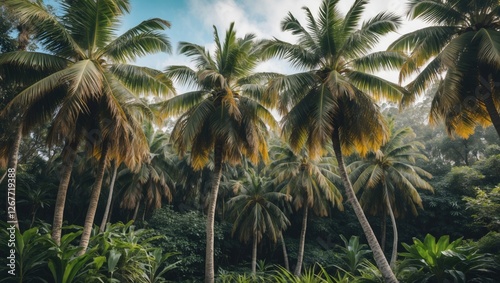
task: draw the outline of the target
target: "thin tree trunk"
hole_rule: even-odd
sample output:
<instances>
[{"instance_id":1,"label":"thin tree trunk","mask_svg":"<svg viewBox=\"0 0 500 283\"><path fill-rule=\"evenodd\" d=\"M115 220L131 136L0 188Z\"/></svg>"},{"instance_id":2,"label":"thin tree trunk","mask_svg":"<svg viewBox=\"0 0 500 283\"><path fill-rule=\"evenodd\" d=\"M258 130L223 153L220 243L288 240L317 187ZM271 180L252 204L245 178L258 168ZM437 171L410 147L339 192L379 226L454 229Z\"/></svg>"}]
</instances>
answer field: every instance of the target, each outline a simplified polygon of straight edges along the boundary
<instances>
[{"instance_id":1,"label":"thin tree trunk","mask_svg":"<svg viewBox=\"0 0 500 283\"><path fill-rule=\"evenodd\" d=\"M146 199L145 197L144 199L144 207L141 219L142 223L146 222L145 221L145 217L148 206Z\"/></svg>"},{"instance_id":2,"label":"thin tree trunk","mask_svg":"<svg viewBox=\"0 0 500 283\"><path fill-rule=\"evenodd\" d=\"M384 188L385 200L388 212L390 217L393 230L393 246L390 263L391 268L394 269L395 267L396 262L397 258L398 240L398 233L395 219L393 211L391 206L388 192L387 187L387 185L384 181Z\"/></svg>"},{"instance_id":3,"label":"thin tree trunk","mask_svg":"<svg viewBox=\"0 0 500 283\"><path fill-rule=\"evenodd\" d=\"M8 171L7 169L0 179L0 184L1 184L7 175Z\"/></svg>"},{"instance_id":4,"label":"thin tree trunk","mask_svg":"<svg viewBox=\"0 0 500 283\"><path fill-rule=\"evenodd\" d=\"M290 271L288 256L286 246L283 235L282 233L280 236L280 238L282 245L283 254L284 262L286 270Z\"/></svg>"},{"instance_id":5,"label":"thin tree trunk","mask_svg":"<svg viewBox=\"0 0 500 283\"><path fill-rule=\"evenodd\" d=\"M108 216L110 211L111 203L113 196L114 187L118 169L119 165L115 159L114 164L114 168L110 186L105 210L101 223L100 228L100 232L103 232L105 228L108 221Z\"/></svg>"},{"instance_id":6,"label":"thin tree trunk","mask_svg":"<svg viewBox=\"0 0 500 283\"><path fill-rule=\"evenodd\" d=\"M333 147L338 163L341 178L344 184L347 196L360 223L366 237L368 243L373 253L376 264L380 270L385 282L390 283L398 282L382 250L370 225L356 197L350 181L347 174L342 154L339 131L340 130L336 127L332 135L332 141Z\"/></svg>"},{"instance_id":7,"label":"thin tree trunk","mask_svg":"<svg viewBox=\"0 0 500 283\"><path fill-rule=\"evenodd\" d=\"M308 211L309 209L307 204L304 204L304 207L302 225L301 232L299 240L299 247L297 259L297 264L295 268L294 275L299 276L301 275L301 269L303 264L303 260L305 244L306 231L307 229Z\"/></svg>"},{"instance_id":8,"label":"thin tree trunk","mask_svg":"<svg viewBox=\"0 0 500 283\"><path fill-rule=\"evenodd\" d=\"M257 239L257 232L254 232L253 239L252 259L252 267L251 265L252 271L252 275L255 276L256 276L256 272L257 256L257 248L258 244Z\"/></svg>"},{"instance_id":9,"label":"thin tree trunk","mask_svg":"<svg viewBox=\"0 0 500 283\"><path fill-rule=\"evenodd\" d=\"M36 217L36 215L38 208L33 208L32 213L32 218L29 228L31 229L35 221Z\"/></svg>"},{"instance_id":10,"label":"thin tree trunk","mask_svg":"<svg viewBox=\"0 0 500 283\"><path fill-rule=\"evenodd\" d=\"M387 225L386 224L386 214L385 209L382 215L381 228L380 241L380 245L383 252L385 252L386 234L387 233L386 230Z\"/></svg>"},{"instance_id":11,"label":"thin tree trunk","mask_svg":"<svg viewBox=\"0 0 500 283\"><path fill-rule=\"evenodd\" d=\"M22 134L23 128L21 120L19 116L18 126L16 129L16 131L13 143L9 153L7 169L6 173L10 170L14 170L16 176L18 162L20 145L22 140ZM18 221L16 205L12 206L9 205L9 202L7 202L7 207L6 211L8 212L8 217L9 217L7 222L15 225L17 229L19 229L19 225ZM7 190L7 196L6 198L8 201L10 196L12 199L12 194L16 195L16 186Z\"/></svg>"},{"instance_id":12,"label":"thin tree trunk","mask_svg":"<svg viewBox=\"0 0 500 283\"><path fill-rule=\"evenodd\" d=\"M113 198L112 201L109 213L106 221L109 222L111 222L112 217L114 208L115 207L116 199L117 198Z\"/></svg>"},{"instance_id":13,"label":"thin tree trunk","mask_svg":"<svg viewBox=\"0 0 500 283\"><path fill-rule=\"evenodd\" d=\"M73 168L73 165L77 155L76 153L78 145L78 141L76 140L72 142L67 142L63 149L62 156L63 160L62 164L64 168L60 177L60 181L57 195L56 200L53 220L52 229L52 233L51 237L59 246L62 232L62 227L65 205L66 197L71 176Z\"/></svg>"},{"instance_id":14,"label":"thin tree trunk","mask_svg":"<svg viewBox=\"0 0 500 283\"><path fill-rule=\"evenodd\" d=\"M95 180L90 198L89 206L86 217L82 234L79 246L83 249L79 251L78 255L82 255L85 253L88 246L92 229L93 228L95 215L97 208L101 190L104 176L106 161L108 149L108 142L104 140L102 147L101 156L99 162L96 179Z\"/></svg>"},{"instance_id":15,"label":"thin tree trunk","mask_svg":"<svg viewBox=\"0 0 500 283\"><path fill-rule=\"evenodd\" d=\"M140 205L140 199L137 203L136 208L135 206L134 213L132 219L135 222L137 218L138 212Z\"/></svg>"},{"instance_id":16,"label":"thin tree trunk","mask_svg":"<svg viewBox=\"0 0 500 283\"><path fill-rule=\"evenodd\" d=\"M211 190L209 198L209 205L207 213L206 234L206 252L205 275L205 283L214 283L215 272L214 261L214 230L215 214L218 192L220 181L222 174L222 143L216 141L216 145L214 149L214 166L212 180Z\"/></svg>"}]
</instances>

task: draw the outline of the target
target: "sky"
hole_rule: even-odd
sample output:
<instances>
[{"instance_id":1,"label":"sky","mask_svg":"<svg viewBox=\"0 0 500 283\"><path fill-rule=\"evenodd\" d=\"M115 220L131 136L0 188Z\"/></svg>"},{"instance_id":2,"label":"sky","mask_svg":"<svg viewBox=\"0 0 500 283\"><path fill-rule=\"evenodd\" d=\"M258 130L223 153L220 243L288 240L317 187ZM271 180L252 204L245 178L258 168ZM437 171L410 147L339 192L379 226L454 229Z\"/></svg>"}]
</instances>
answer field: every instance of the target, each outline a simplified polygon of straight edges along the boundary
<instances>
[{"instance_id":1,"label":"sky","mask_svg":"<svg viewBox=\"0 0 500 283\"><path fill-rule=\"evenodd\" d=\"M290 42L294 42L294 36L289 33L285 33L280 30L280 23L289 11L305 25L305 12L300 8L307 6L316 17L321 0L168 0L130 0L131 6L131 13L124 18L122 27L124 31L149 18L161 18L171 23L171 28L165 32L169 37L173 47L173 53L152 55L137 60L134 64L145 66L161 70L170 65L191 65L188 57L178 54L177 46L179 42L184 41L198 44L213 49L213 26L217 27L219 34L223 34L231 22L235 22L235 28L238 35L242 36L247 33L254 33L260 38L271 38L275 37ZM406 0L371 0L367 6L364 15L365 20L381 12L388 11L404 16L406 15ZM383 50L394 40L403 34L422 27L423 22L409 21L405 18L404 25L399 31L384 38L377 50ZM270 71L282 73L291 73L290 65L281 60L275 60L262 63L256 71ZM346 12L355 0L341 0L339 4L342 11ZM386 72L381 75L393 82L397 82L397 72Z\"/></svg>"}]
</instances>

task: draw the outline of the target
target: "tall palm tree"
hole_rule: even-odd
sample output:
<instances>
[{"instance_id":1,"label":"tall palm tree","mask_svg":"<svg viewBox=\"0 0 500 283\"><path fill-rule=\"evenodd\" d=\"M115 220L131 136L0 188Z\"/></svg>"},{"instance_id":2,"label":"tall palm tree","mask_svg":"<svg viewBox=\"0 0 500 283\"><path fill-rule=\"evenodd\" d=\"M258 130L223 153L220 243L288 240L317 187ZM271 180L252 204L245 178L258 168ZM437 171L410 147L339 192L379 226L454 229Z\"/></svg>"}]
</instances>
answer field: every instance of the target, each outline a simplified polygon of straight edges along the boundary
<instances>
[{"instance_id":1,"label":"tall palm tree","mask_svg":"<svg viewBox=\"0 0 500 283\"><path fill-rule=\"evenodd\" d=\"M171 48L168 38L159 32L169 27L169 23L161 19L146 20L119 36L114 35L121 17L131 9L128 0L69 0L61 2L60 8L61 16L54 15L42 3L25 0L8 0L3 2L25 23L33 23L33 33L35 38L48 53L21 51L7 53L0 55L0 64L9 67L11 72L23 71L21 79L27 78L30 70L51 70L50 74L46 75L27 87L15 97L7 107L19 106L26 113L37 113L31 116L25 115L25 119L34 123L52 120L52 128L48 143L66 142L62 155L69 160L64 166L54 214L53 237L56 242L60 241L64 203L75 153L82 140L91 145L91 149L100 160L98 172L81 243L85 247L97 205L104 170L109 157L121 159L127 166L134 167L145 155L146 147L130 147L131 144L139 145L144 144L145 138L137 126L137 111L148 107L137 97L141 94L163 94L172 93L172 82L156 70L127 64L127 60L133 60L140 56L162 51L169 52Z\"/></svg>"},{"instance_id":2,"label":"tall palm tree","mask_svg":"<svg viewBox=\"0 0 500 283\"><path fill-rule=\"evenodd\" d=\"M429 26L417 30L401 36L388 49L393 50L400 50L409 53L409 58L402 68L400 74L400 82L408 78L415 78L406 86L412 95L403 100L403 104L409 104L420 94L427 90L433 84L439 81L439 87L434 95L430 116L431 123L444 120L448 134L455 133L462 137L467 137L472 134L477 125L487 126L493 124L500 138L500 80L500 8L500 3L496 0L434 0L424 1L410 0L409 4L408 15L411 19L419 19L427 22Z\"/></svg>"},{"instance_id":3,"label":"tall palm tree","mask_svg":"<svg viewBox=\"0 0 500 283\"><path fill-rule=\"evenodd\" d=\"M361 194L360 203L364 211L372 215L382 215L383 225L381 238L381 244L385 245L385 226L387 213L389 214L393 229L393 247L391 256L390 265L394 268L397 257L398 235L395 219L403 216L409 211L416 216L418 208L423 208L421 199L416 189L433 190L432 186L421 177L431 178L432 175L414 164L417 159L428 160L419 150L424 146L416 141L408 141L414 134L411 128L393 129L388 141L378 151L370 153L362 159L351 163L347 168L350 173L350 177L353 182L353 187L356 192Z\"/></svg>"},{"instance_id":4,"label":"tall palm tree","mask_svg":"<svg viewBox=\"0 0 500 283\"><path fill-rule=\"evenodd\" d=\"M314 17L309 9L305 7L307 25L303 26L291 12L281 23L282 30L290 32L298 37L297 43L289 43L276 39L268 41L263 46L267 55L287 59L295 66L306 71L277 78L270 83L268 91L270 99L278 102L280 111L283 116L283 132L294 150L300 150L306 145L311 158L319 157L327 141L331 140L348 199L352 205L374 254L375 260L387 282L396 282L396 279L357 200L345 169L343 155L356 151L363 155L381 146L387 138L387 128L383 118L374 102L373 98L384 98L395 101L399 100L405 93L405 89L370 73L378 70L398 68L406 59L401 53L384 51L368 53L379 41L382 36L397 29L401 22L400 17L387 12L381 13L359 25L367 0L356 0L345 16L340 13L338 7L339 0L324 0L320 6L318 16Z\"/></svg>"},{"instance_id":5,"label":"tall palm tree","mask_svg":"<svg viewBox=\"0 0 500 283\"><path fill-rule=\"evenodd\" d=\"M300 276L303 262L307 224L310 209L318 216L328 216L331 207L336 206L343 211L342 198L341 193L333 182L339 176L334 173L335 167L334 159L332 157L324 156L319 160L314 160L309 157L307 150L303 149L298 154L285 145L273 147L272 152L274 161L269 165L270 169L270 174L273 178L274 183L285 193L292 197L292 206L297 211L302 210L302 223L297 261L294 274Z\"/></svg>"},{"instance_id":6,"label":"tall palm tree","mask_svg":"<svg viewBox=\"0 0 500 283\"><path fill-rule=\"evenodd\" d=\"M214 263L213 256L215 211L219 186L224 163L236 164L240 162L243 156L247 156L255 164L262 157L265 161L268 157L266 139L267 130L266 124L276 128L276 123L271 113L260 103L264 87L262 85L269 74L252 73L261 58L255 43L255 35L250 34L238 39L232 22L222 42L216 27L214 27L215 52L212 53L199 45L186 42L179 43L180 53L192 58L196 66L195 70L185 66L171 66L166 69L166 74L180 83L196 87L197 90L180 95L161 104L161 109L165 115L180 115L172 132L172 142L181 155L190 150L191 165L198 170L203 168L209 161L209 156L213 151L213 173L207 218L207 236L205 282L214 282Z\"/></svg>"},{"instance_id":7,"label":"tall palm tree","mask_svg":"<svg viewBox=\"0 0 500 283\"><path fill-rule=\"evenodd\" d=\"M259 243L262 239L264 234L268 235L270 239L274 242L281 238L281 233L290 223L285 214L275 202L287 198L286 194L274 191L272 184L267 178L260 176L252 169L248 169L241 180L233 180L230 185L236 195L228 201L231 216L234 219L232 233L238 232L241 241L246 242L251 239L253 240L251 266L253 275L256 275L257 249Z\"/></svg>"}]
</instances>

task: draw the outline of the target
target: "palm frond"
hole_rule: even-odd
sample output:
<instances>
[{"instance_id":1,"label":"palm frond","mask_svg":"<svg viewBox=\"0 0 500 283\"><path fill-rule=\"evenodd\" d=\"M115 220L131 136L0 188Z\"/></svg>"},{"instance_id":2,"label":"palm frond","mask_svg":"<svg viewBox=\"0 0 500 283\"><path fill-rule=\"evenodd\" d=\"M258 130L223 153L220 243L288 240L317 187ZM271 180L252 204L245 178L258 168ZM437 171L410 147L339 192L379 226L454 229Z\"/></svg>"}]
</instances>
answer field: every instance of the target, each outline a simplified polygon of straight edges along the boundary
<instances>
[{"instance_id":1,"label":"palm frond","mask_svg":"<svg viewBox=\"0 0 500 283\"><path fill-rule=\"evenodd\" d=\"M129 88L137 95L142 95L146 96L151 95L162 97L167 97L176 93L172 82L165 74L157 70L146 67L142 67L126 64L115 64L109 70L125 85Z\"/></svg>"},{"instance_id":2,"label":"palm frond","mask_svg":"<svg viewBox=\"0 0 500 283\"><path fill-rule=\"evenodd\" d=\"M168 37L165 34L158 32L170 27L170 22L158 18L154 18L142 22L136 26L130 29L112 41L103 46L101 50L102 55L111 57L116 62L124 63L128 61L134 60L138 57L159 52L171 53L172 47Z\"/></svg>"},{"instance_id":3,"label":"palm frond","mask_svg":"<svg viewBox=\"0 0 500 283\"><path fill-rule=\"evenodd\" d=\"M352 82L354 84L360 89L369 92L373 95L375 99L379 99L383 98L393 102L399 102L406 95L407 91L402 87L396 84L383 79L371 74L361 72L353 71L347 74L347 75Z\"/></svg>"}]
</instances>

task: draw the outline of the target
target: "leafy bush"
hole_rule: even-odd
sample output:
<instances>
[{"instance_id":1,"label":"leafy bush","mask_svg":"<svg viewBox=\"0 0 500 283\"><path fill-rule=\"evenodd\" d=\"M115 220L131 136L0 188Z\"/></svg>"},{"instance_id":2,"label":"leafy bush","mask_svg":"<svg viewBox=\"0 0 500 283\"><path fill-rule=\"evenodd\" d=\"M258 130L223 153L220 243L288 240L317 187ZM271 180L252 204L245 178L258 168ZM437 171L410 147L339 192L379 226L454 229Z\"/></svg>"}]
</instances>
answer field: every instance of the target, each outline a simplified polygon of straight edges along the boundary
<instances>
[{"instance_id":1,"label":"leafy bush","mask_svg":"<svg viewBox=\"0 0 500 283\"><path fill-rule=\"evenodd\" d=\"M175 268L177 263L167 263L173 254L163 254L161 249L152 248L151 241L162 237L152 236L154 231L141 229L135 230L132 222L125 224L120 223L109 225L104 233L98 233L98 226L94 231L95 235L91 238L89 248L83 255L77 255L81 249L77 244L77 238L82 234L81 227L73 226L62 228L69 231L61 239L59 246L50 237L50 233L36 227L25 231L21 234L16 230L15 246L16 252L16 275L3 277L0 282L49 282L60 283L83 282L139 282L150 283L167 281L163 277L166 272ZM2 257L2 264L0 271L7 275L7 269L6 257ZM0 239L2 247L7 247L7 240L10 235L1 235ZM7 229L1 229L3 234L7 233Z\"/></svg>"},{"instance_id":2,"label":"leafy bush","mask_svg":"<svg viewBox=\"0 0 500 283\"><path fill-rule=\"evenodd\" d=\"M476 188L476 197L464 197L465 202L466 200L467 209L469 209L475 213L471 216L476 220L474 224L482 225L492 231L500 231L500 185L489 191Z\"/></svg>"},{"instance_id":3,"label":"leafy bush","mask_svg":"<svg viewBox=\"0 0 500 283\"><path fill-rule=\"evenodd\" d=\"M412 245L403 243L403 247L408 251L400 254L403 258L399 266L398 278L403 282L498 282L493 278L497 278L495 263L491 255L479 252L476 246L470 243L466 243L460 238L452 242L449 241L449 236L441 236L437 242L433 236L428 234L425 238L423 242L415 238Z\"/></svg>"},{"instance_id":4,"label":"leafy bush","mask_svg":"<svg viewBox=\"0 0 500 283\"><path fill-rule=\"evenodd\" d=\"M349 272L353 274L360 270L360 267L363 263L363 259L366 259L366 255L371 254L371 251L366 244L359 244L359 237L355 236L351 236L348 241L343 235L339 235L344 243L344 247L340 246L339 245L340 253L335 253L335 257L340 260L341 264L336 267L342 270Z\"/></svg>"},{"instance_id":5,"label":"leafy bush","mask_svg":"<svg viewBox=\"0 0 500 283\"><path fill-rule=\"evenodd\" d=\"M15 233L15 275L13 276L8 274L10 260L7 259L7 255L10 255L10 251L5 251L2 249L11 249L8 245L9 234L8 233L6 223L2 222L2 226L0 238L0 243L2 251L2 256L0 260L0 271L3 275L0 282L48 282L45 280L50 274L47 265L50 258L55 256L55 252L53 248L55 244L47 233L40 232L36 227L25 231L21 234L16 228Z\"/></svg>"},{"instance_id":6,"label":"leafy bush","mask_svg":"<svg viewBox=\"0 0 500 283\"><path fill-rule=\"evenodd\" d=\"M205 226L206 224L206 218L201 213L193 211L184 213L175 212L168 206L158 209L148 223L149 227L153 228L158 235L163 235L165 240L155 242L155 245L162 248L164 252L178 252L179 254L175 256L176 260L181 260L177 268L168 274L167 279L179 281L190 279L195 279L202 280L204 273L206 238ZM224 238L220 223L215 223L215 240L214 251L216 263L220 261L222 255L221 244Z\"/></svg>"}]
</instances>

